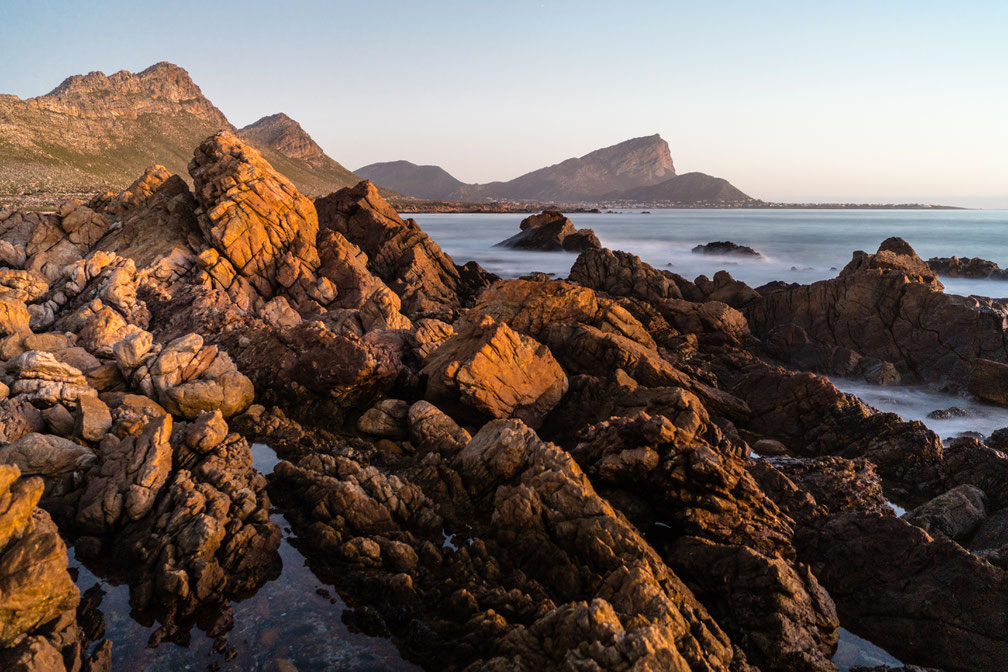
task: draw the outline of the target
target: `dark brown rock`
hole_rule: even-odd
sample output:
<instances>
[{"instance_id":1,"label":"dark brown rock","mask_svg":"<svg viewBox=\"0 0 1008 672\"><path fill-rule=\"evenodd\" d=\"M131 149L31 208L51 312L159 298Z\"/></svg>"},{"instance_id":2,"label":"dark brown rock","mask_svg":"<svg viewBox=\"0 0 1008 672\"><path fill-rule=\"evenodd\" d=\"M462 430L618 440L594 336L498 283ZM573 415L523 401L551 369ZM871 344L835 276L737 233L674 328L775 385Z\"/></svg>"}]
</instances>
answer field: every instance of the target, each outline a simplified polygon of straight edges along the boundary
<instances>
[{"instance_id":1,"label":"dark brown rock","mask_svg":"<svg viewBox=\"0 0 1008 672\"><path fill-rule=\"evenodd\" d=\"M800 326L814 343L847 348L863 356L894 364L900 375L910 380L957 384L964 387L969 380L974 361L981 358L1008 363L1004 334L1005 307L993 301L944 294L934 272L901 239L890 239L882 244L875 255L858 252L835 279L768 293L744 307L752 331L762 338L778 327L789 324Z\"/></svg>"},{"instance_id":2,"label":"dark brown rock","mask_svg":"<svg viewBox=\"0 0 1008 672\"><path fill-rule=\"evenodd\" d=\"M620 251L614 251L603 248L588 250L581 253L571 269L570 280L578 284L616 296L632 296L648 301L657 301L670 298L680 298L681 294L675 282L659 271L641 261L639 257Z\"/></svg>"},{"instance_id":3,"label":"dark brown rock","mask_svg":"<svg viewBox=\"0 0 1008 672\"><path fill-rule=\"evenodd\" d=\"M952 541L931 538L925 531L896 517L865 513L842 513L831 516L816 528L803 528L795 538L800 555L809 561L814 571L835 601L842 621L856 634L867 637L903 661L953 670L999 669L1008 665L1005 605L1008 598L1008 573L974 556ZM941 598L936 600L936 588L941 586ZM953 584L956 590L944 589Z\"/></svg>"},{"instance_id":4,"label":"dark brown rock","mask_svg":"<svg viewBox=\"0 0 1008 672\"><path fill-rule=\"evenodd\" d=\"M549 251L565 250L579 252L589 249L597 249L602 247L591 229L576 229L571 221L558 210L546 210L541 213L524 219L520 224L521 232L497 244L497 246L518 249Z\"/></svg>"},{"instance_id":5,"label":"dark brown rock","mask_svg":"<svg viewBox=\"0 0 1008 672\"><path fill-rule=\"evenodd\" d=\"M401 297L404 312L411 317L421 314L452 316L460 307L459 296L465 289L454 263L428 235L411 219L404 222L370 182L365 181L352 188L347 188L315 201L321 227L340 233L363 250L368 258L368 268Z\"/></svg>"},{"instance_id":6,"label":"dark brown rock","mask_svg":"<svg viewBox=\"0 0 1008 672\"><path fill-rule=\"evenodd\" d=\"M718 241L696 246L690 251L695 254L725 256L734 256L756 258L760 258L763 256L751 247L740 245L730 241Z\"/></svg>"}]
</instances>

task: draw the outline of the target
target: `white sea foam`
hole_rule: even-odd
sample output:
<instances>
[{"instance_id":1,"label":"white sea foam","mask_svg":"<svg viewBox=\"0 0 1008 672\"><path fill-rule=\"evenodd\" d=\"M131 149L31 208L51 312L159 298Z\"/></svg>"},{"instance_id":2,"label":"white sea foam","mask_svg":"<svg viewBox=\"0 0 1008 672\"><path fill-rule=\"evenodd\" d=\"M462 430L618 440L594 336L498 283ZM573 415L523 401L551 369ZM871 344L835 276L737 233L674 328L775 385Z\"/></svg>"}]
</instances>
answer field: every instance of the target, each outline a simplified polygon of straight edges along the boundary
<instances>
[{"instance_id":1,"label":"white sea foam","mask_svg":"<svg viewBox=\"0 0 1008 672\"><path fill-rule=\"evenodd\" d=\"M944 439L952 438L966 432L976 432L987 436L997 429L1008 427L1008 409L982 403L970 397L946 394L927 387L887 386L875 386L864 382L831 377L835 386L842 391L857 396L871 406L879 410L896 413L905 420L919 420ZM928 414L936 410L950 409L954 407L961 408L969 414L964 417L953 417L945 419L927 418Z\"/></svg>"}]
</instances>

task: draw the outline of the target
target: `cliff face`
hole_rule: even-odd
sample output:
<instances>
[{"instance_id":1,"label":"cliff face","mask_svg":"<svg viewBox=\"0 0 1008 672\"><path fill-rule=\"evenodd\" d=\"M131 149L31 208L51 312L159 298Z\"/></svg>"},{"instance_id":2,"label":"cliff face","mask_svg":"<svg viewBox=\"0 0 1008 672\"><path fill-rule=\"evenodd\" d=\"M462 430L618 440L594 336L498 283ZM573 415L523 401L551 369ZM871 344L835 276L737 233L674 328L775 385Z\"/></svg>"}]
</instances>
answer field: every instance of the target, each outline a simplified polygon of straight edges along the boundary
<instances>
[{"instance_id":1,"label":"cliff face","mask_svg":"<svg viewBox=\"0 0 1008 672\"><path fill-rule=\"evenodd\" d=\"M0 96L0 196L47 194L54 203L63 194L123 188L153 163L164 165L170 172L185 175L192 147L218 130L236 131L223 113L210 101L183 68L163 61L135 74L124 70L108 76L100 72L71 76L46 95L23 100L15 96ZM266 117L241 132L306 194L321 195L357 183L359 179L323 152L295 121L283 114Z\"/></svg>"},{"instance_id":2,"label":"cliff face","mask_svg":"<svg viewBox=\"0 0 1008 672\"><path fill-rule=\"evenodd\" d=\"M458 197L474 199L499 199L568 202L591 201L611 192L655 184L675 176L675 169L667 142L657 135L637 138L597 150L578 158L572 158L557 164L528 173L510 181L468 186L459 191Z\"/></svg>"}]
</instances>

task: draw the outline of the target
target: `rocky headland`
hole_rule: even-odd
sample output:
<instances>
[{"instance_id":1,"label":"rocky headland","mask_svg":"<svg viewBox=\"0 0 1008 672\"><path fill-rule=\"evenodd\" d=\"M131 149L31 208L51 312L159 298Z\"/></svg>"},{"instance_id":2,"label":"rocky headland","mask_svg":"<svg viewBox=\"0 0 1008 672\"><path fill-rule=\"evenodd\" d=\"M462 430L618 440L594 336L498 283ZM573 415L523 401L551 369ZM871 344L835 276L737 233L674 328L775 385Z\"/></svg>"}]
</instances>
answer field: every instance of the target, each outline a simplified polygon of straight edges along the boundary
<instances>
[{"instance_id":1,"label":"rocky headland","mask_svg":"<svg viewBox=\"0 0 1008 672\"><path fill-rule=\"evenodd\" d=\"M413 220L405 219L366 181L312 201L242 138L223 130L198 144L184 177L155 165L123 191L63 204L52 214L5 209L0 219L0 670L109 670L118 644L103 634L100 600L82 596L68 569L68 555L127 586L133 615L157 626L150 643L185 642L194 628L215 639L220 658L195 664L226 669L234 603L277 577L282 530L269 516L279 506L313 569L328 575L348 609L331 615L356 631L390 639L405 659L429 670L643 670L832 672L841 627L878 645L907 664L951 671L1008 669L1008 459L1002 434L943 442L922 424L879 412L836 388L823 374L933 383L998 400L1008 375L1007 306L945 294L933 270L902 239L888 239L875 253L857 252L836 278L809 285L746 286L725 272L692 280L651 267L632 254L586 245L565 280L496 278L472 262L458 265ZM267 479L253 464L250 442L268 443L281 459Z\"/></svg>"}]
</instances>

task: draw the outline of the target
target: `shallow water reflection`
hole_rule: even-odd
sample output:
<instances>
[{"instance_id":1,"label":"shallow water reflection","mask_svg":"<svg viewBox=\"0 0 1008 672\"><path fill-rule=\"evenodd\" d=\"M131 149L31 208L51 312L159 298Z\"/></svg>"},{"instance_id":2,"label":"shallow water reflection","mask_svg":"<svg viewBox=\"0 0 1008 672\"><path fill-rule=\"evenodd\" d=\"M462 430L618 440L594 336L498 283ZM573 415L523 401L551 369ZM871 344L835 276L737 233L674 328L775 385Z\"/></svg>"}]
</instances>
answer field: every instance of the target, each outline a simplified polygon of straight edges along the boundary
<instances>
[{"instance_id":1,"label":"shallow water reflection","mask_svg":"<svg viewBox=\"0 0 1008 672\"><path fill-rule=\"evenodd\" d=\"M192 630L188 647L166 641L155 648L148 648L148 640L158 625L146 626L130 617L129 588L99 577L75 558L71 549L70 567L77 570L77 584L82 592L97 584L104 593L100 606L105 618L105 637L112 641L112 670L129 672L175 672L179 670L205 670L216 662L218 670L288 672L316 670L337 670L351 672L404 671L421 669L402 659L392 641L351 632L341 619L346 606L332 587L321 582L306 564L304 556L292 544L293 536L287 519L274 508L269 518L282 529L283 537L279 551L283 566L280 576L267 583L252 596L232 602L234 626L225 636L229 648L215 651L215 640L196 628ZM270 473L278 460L273 450L263 444L253 444L254 465L264 474Z\"/></svg>"}]
</instances>

